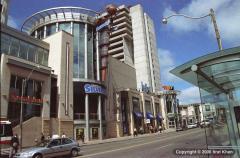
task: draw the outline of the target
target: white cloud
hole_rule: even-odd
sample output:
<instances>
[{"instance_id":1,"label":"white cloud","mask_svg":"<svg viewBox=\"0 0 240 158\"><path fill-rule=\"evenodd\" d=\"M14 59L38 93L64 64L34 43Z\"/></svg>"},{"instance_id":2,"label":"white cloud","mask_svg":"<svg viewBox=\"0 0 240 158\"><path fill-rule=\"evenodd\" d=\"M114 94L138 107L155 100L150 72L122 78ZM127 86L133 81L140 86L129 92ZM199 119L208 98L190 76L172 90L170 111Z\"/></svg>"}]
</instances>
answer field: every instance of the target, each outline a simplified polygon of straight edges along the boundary
<instances>
[{"instance_id":1,"label":"white cloud","mask_svg":"<svg viewBox=\"0 0 240 158\"><path fill-rule=\"evenodd\" d=\"M175 82L179 79L168 71L172 70L176 67L174 59L170 51L168 50L163 49L159 48L158 50L160 66L161 79L163 83L168 81L169 82Z\"/></svg>"},{"instance_id":2,"label":"white cloud","mask_svg":"<svg viewBox=\"0 0 240 158\"><path fill-rule=\"evenodd\" d=\"M194 0L185 7L181 9L180 9L178 13L197 17L205 15L209 13L210 13L210 8L213 8L215 12L216 16L217 23L219 28L220 34L223 40L230 43L239 43L240 41L240 11L239 13L240 7L240 1L238 0L211 0L213 1L205 0ZM172 17L175 19L169 19L168 23L170 28L177 32L205 30L212 35L213 38L215 35L212 23L211 24L210 18L205 18L201 20L195 20L194 22L190 19L189 19L182 17ZM163 16L165 17L170 15L174 13L171 8L172 7L169 7L164 10L164 12Z\"/></svg>"},{"instance_id":3,"label":"white cloud","mask_svg":"<svg viewBox=\"0 0 240 158\"><path fill-rule=\"evenodd\" d=\"M200 99L199 88L194 86L190 87L189 87L185 89L182 89L180 95L178 97L180 106L181 105L185 104L200 103Z\"/></svg>"},{"instance_id":4,"label":"white cloud","mask_svg":"<svg viewBox=\"0 0 240 158\"><path fill-rule=\"evenodd\" d=\"M18 27L17 20L12 17L13 16L8 16L8 20L7 25L9 26L17 29Z\"/></svg>"}]
</instances>

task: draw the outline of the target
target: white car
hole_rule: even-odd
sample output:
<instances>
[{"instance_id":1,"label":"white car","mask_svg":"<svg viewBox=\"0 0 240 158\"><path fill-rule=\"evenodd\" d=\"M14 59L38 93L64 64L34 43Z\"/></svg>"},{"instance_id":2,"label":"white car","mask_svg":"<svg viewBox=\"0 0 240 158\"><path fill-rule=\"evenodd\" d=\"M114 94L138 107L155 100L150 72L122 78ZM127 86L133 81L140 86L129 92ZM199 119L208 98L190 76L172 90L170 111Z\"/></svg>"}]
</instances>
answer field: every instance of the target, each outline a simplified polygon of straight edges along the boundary
<instances>
[{"instance_id":1,"label":"white car","mask_svg":"<svg viewBox=\"0 0 240 158\"><path fill-rule=\"evenodd\" d=\"M197 124L191 123L190 122L187 126L188 129L195 128L197 128Z\"/></svg>"},{"instance_id":2,"label":"white car","mask_svg":"<svg viewBox=\"0 0 240 158\"><path fill-rule=\"evenodd\" d=\"M210 125L210 121L208 120L203 120L200 124L201 129L202 128L205 127L209 127Z\"/></svg>"}]
</instances>

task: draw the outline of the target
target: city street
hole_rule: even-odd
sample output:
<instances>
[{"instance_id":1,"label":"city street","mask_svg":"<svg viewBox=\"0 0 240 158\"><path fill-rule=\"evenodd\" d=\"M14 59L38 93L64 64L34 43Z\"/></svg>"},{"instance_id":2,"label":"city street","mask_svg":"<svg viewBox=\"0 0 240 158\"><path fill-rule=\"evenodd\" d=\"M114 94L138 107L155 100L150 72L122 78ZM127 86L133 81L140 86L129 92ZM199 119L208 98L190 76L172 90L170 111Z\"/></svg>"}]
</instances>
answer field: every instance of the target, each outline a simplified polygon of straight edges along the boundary
<instances>
[{"instance_id":1,"label":"city street","mask_svg":"<svg viewBox=\"0 0 240 158\"><path fill-rule=\"evenodd\" d=\"M178 149L182 147L186 149L187 148L206 148L204 130L199 128L191 129L186 131L166 133L144 137L136 137L133 139L115 142L100 144L90 145L86 146L82 146L79 158L87 157L96 158L150 158L169 157L167 158L174 157L178 156L174 154L176 149Z\"/></svg>"}]
</instances>

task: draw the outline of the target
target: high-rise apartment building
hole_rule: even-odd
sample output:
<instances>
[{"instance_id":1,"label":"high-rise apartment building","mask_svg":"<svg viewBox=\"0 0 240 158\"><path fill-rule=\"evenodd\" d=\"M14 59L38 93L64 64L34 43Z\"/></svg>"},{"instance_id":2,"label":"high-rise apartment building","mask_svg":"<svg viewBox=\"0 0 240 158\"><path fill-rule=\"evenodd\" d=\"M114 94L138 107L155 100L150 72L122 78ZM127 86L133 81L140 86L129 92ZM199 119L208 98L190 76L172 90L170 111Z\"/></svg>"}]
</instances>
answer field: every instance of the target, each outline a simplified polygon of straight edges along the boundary
<instances>
[{"instance_id":1,"label":"high-rise apartment building","mask_svg":"<svg viewBox=\"0 0 240 158\"><path fill-rule=\"evenodd\" d=\"M108 53L113 57L131 66L134 66L133 57L133 43L132 26L130 14L130 10L124 5L118 7L118 12L116 16L114 17L113 18L113 27L114 31L111 33L110 38L110 43Z\"/></svg>"},{"instance_id":2,"label":"high-rise apartment building","mask_svg":"<svg viewBox=\"0 0 240 158\"><path fill-rule=\"evenodd\" d=\"M134 54L134 63L136 71L137 83L138 90L139 89L146 90L146 89L152 92L156 92L160 90L160 70L159 61L157 51L155 32L154 25L152 19L145 13L144 12L141 6L142 5L137 5L130 8L130 12L132 23L133 36Z\"/></svg>"}]
</instances>

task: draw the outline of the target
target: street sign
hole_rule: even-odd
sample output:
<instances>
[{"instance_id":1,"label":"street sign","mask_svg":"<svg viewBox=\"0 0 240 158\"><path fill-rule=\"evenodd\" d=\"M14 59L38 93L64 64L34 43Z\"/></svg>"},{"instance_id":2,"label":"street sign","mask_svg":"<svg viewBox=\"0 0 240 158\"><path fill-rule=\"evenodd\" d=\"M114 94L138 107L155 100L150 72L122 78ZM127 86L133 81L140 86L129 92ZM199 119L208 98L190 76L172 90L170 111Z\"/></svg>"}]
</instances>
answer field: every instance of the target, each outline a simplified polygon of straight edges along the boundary
<instances>
[{"instance_id":1,"label":"street sign","mask_svg":"<svg viewBox=\"0 0 240 158\"><path fill-rule=\"evenodd\" d=\"M145 123L150 123L150 119L145 119Z\"/></svg>"},{"instance_id":2,"label":"street sign","mask_svg":"<svg viewBox=\"0 0 240 158\"><path fill-rule=\"evenodd\" d=\"M104 28L110 24L110 20L105 21L103 24L102 24L97 27L96 26L96 31L99 31Z\"/></svg>"}]
</instances>

